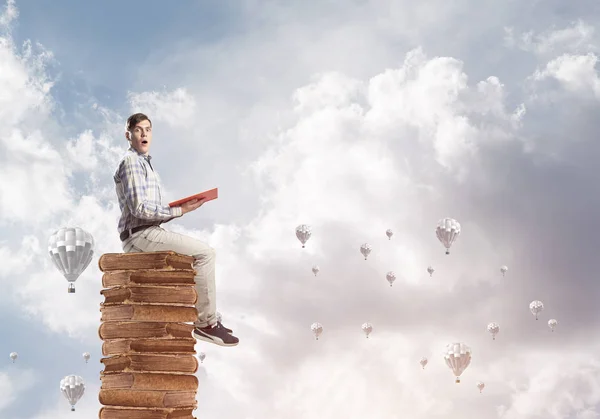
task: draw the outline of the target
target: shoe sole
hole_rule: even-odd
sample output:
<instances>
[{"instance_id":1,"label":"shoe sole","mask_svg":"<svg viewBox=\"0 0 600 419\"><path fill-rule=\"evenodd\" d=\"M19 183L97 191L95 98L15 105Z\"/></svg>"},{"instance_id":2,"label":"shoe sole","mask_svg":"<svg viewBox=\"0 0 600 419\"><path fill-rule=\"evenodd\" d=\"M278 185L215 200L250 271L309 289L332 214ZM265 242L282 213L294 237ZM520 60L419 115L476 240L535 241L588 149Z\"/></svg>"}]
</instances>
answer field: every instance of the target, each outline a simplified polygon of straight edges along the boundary
<instances>
[{"instance_id":1,"label":"shoe sole","mask_svg":"<svg viewBox=\"0 0 600 419\"><path fill-rule=\"evenodd\" d=\"M196 334L195 331L191 333L193 334L192 335L195 339L215 344L219 346L228 347L237 346L239 343L239 341L234 343L227 343L217 338L201 335Z\"/></svg>"}]
</instances>

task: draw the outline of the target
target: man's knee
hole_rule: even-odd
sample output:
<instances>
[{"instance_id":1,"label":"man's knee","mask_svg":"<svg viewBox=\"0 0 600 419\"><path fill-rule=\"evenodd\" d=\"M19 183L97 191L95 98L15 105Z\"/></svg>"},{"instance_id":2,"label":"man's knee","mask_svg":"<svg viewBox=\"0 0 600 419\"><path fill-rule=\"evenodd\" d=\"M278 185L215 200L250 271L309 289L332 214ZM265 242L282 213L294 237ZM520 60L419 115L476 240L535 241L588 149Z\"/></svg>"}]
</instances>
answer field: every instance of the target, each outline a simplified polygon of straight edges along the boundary
<instances>
[{"instance_id":1,"label":"man's knee","mask_svg":"<svg viewBox=\"0 0 600 419\"><path fill-rule=\"evenodd\" d=\"M193 256L196 261L203 262L205 263L214 261L216 254L215 250L211 247L208 247L203 249L199 252L194 254Z\"/></svg>"}]
</instances>

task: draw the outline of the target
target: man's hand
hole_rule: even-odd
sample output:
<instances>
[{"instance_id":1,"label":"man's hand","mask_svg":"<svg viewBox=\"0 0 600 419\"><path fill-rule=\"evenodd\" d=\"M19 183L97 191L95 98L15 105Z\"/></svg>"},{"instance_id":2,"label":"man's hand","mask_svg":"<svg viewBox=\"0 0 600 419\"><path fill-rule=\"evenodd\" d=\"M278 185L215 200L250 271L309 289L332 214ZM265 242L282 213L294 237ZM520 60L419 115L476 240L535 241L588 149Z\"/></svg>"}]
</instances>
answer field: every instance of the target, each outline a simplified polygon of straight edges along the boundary
<instances>
[{"instance_id":1,"label":"man's hand","mask_svg":"<svg viewBox=\"0 0 600 419\"><path fill-rule=\"evenodd\" d=\"M204 198L200 199L195 199L187 202L181 205L182 213L182 215L195 210L201 206L204 202Z\"/></svg>"}]
</instances>

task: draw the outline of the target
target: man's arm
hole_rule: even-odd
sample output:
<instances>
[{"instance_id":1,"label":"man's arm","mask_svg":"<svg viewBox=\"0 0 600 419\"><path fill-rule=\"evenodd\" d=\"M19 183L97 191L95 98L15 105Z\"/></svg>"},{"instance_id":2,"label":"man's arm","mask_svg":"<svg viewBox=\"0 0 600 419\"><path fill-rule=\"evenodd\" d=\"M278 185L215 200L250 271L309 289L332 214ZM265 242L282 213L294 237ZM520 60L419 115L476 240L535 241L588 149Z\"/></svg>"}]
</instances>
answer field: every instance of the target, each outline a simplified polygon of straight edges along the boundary
<instances>
[{"instance_id":1,"label":"man's arm","mask_svg":"<svg viewBox=\"0 0 600 419\"><path fill-rule=\"evenodd\" d=\"M147 191L148 187L144 173L144 167L137 157L132 156L123 160L119 168L119 177L123 185L126 203L134 217L151 221L163 221L182 216L182 207L161 206L160 203L150 202L147 197Z\"/></svg>"}]
</instances>

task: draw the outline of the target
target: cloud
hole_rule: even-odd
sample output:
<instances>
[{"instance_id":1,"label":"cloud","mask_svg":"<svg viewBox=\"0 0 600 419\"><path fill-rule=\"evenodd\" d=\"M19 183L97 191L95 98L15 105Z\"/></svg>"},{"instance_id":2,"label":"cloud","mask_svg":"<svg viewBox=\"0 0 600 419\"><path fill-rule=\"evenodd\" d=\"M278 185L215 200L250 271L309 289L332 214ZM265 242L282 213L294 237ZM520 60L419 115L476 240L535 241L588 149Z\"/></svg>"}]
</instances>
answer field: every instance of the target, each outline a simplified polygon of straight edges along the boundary
<instances>
[{"instance_id":1,"label":"cloud","mask_svg":"<svg viewBox=\"0 0 600 419\"><path fill-rule=\"evenodd\" d=\"M504 41L507 46L529 52L532 52L541 57L555 56L562 53L583 53L597 50L597 39L595 27L580 19L568 26L562 29L547 30L537 34L533 31L524 32L518 35L515 34L514 27L504 27L505 34Z\"/></svg>"},{"instance_id":2,"label":"cloud","mask_svg":"<svg viewBox=\"0 0 600 419\"><path fill-rule=\"evenodd\" d=\"M166 91L160 92L153 91L149 92L135 93L131 92L128 94L131 107L133 113L140 112L154 116L150 119L156 119L156 121L163 121L172 126L175 127L190 123L195 115L195 99L184 88L178 88L170 92Z\"/></svg>"},{"instance_id":3,"label":"cloud","mask_svg":"<svg viewBox=\"0 0 600 419\"><path fill-rule=\"evenodd\" d=\"M548 79L554 79L559 82L561 86L567 90L580 96L586 96L590 94L600 98L600 80L596 68L598 58L594 53L589 53L585 55L580 55L564 54L550 61L543 70L539 70L534 73L533 78L536 81L542 81Z\"/></svg>"}]
</instances>

